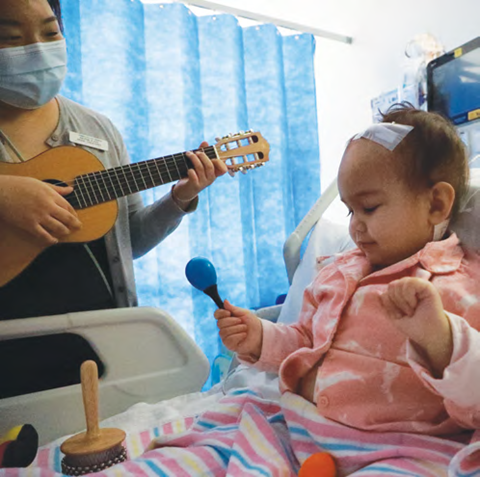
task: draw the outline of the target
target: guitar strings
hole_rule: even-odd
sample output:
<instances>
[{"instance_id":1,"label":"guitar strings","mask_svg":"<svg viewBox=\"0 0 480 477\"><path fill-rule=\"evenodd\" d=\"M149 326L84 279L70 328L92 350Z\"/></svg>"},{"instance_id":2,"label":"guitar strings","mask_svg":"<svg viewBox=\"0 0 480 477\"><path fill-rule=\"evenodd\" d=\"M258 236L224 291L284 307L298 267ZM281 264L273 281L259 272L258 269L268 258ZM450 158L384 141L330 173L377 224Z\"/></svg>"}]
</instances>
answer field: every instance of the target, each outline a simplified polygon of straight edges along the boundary
<instances>
[{"instance_id":1,"label":"guitar strings","mask_svg":"<svg viewBox=\"0 0 480 477\"><path fill-rule=\"evenodd\" d=\"M159 167L164 166L167 170L170 166L176 164L178 158L184 159L188 158L185 153L178 153L144 161L127 164L122 166L117 166L113 168L105 169L84 174L77 177L93 175L106 174L115 169L118 170L123 170L132 167L140 168L144 165L147 167L156 163ZM212 150L208 151L207 149L201 149L197 150L205 153L209 159L217 159L217 156L214 150L214 146L207 148ZM70 186L74 186L73 181L66 182L64 181L56 181L50 183L54 185L59 185L66 184ZM212 157L209 156L213 151Z\"/></svg>"},{"instance_id":2,"label":"guitar strings","mask_svg":"<svg viewBox=\"0 0 480 477\"><path fill-rule=\"evenodd\" d=\"M182 178L189 169L188 158L185 153L178 153L172 155L131 164L77 176L72 183L68 184L74 187L73 197L68 200L73 207L83 208L156 186ZM209 159L216 159L217 155L214 145L199 150L206 153ZM178 159L183 159L183 165L178 163ZM150 179L144 175L147 171ZM105 191L106 199L101 191ZM58 184L63 184L59 180ZM151 182L150 186L147 182Z\"/></svg>"},{"instance_id":3,"label":"guitar strings","mask_svg":"<svg viewBox=\"0 0 480 477\"><path fill-rule=\"evenodd\" d=\"M83 175L76 178L77 187L74 189L79 192L83 200L78 205L85 207L133 193L138 191L169 182L182 177L188 169L186 162L184 167L176 165L176 161L174 161L176 171L169 167L172 165L164 161L153 161L146 164L133 164ZM150 179L144 175L147 171ZM107 199L104 196L102 191L104 191ZM182 156L178 156L181 158L186 159ZM183 174L179 171L182 170Z\"/></svg>"},{"instance_id":4,"label":"guitar strings","mask_svg":"<svg viewBox=\"0 0 480 477\"><path fill-rule=\"evenodd\" d=\"M176 154L160 160L152 160L141 163L135 163L116 168L96 172L77 177L80 188L79 191L82 195L83 203L77 204L84 207L97 204L103 201L112 199L111 193L113 193L113 198L126 195L161 184L167 183L185 176L185 173L189 167L185 154ZM184 168L174 159L179 157L182 158L184 163ZM146 170L151 179L151 185L147 184L148 178L144 177ZM102 189L109 195L107 199L103 196ZM173 162L175 169L170 167ZM82 192L86 192L86 196L82 194ZM169 175L167 179L165 172ZM101 185L99 179L104 183ZM96 195L98 191L100 198ZM99 183L102 187L98 188Z\"/></svg>"}]
</instances>

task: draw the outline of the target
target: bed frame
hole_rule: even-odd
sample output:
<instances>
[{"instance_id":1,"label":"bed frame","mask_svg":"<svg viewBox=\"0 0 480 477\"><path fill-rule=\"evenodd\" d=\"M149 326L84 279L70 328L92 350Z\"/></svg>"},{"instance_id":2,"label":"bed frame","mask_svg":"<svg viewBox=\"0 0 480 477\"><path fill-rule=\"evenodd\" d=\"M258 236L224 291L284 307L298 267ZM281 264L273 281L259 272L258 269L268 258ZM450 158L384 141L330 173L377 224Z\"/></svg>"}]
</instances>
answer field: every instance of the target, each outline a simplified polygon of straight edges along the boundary
<instances>
[{"instance_id":1,"label":"bed frame","mask_svg":"<svg viewBox=\"0 0 480 477\"><path fill-rule=\"evenodd\" d=\"M200 390L208 377L210 369L209 362L201 350L179 324L165 312L154 308L140 307L75 313L48 317L0 321L0 341L17 338L67 333L79 335L87 340L105 365L105 373L99 382L100 414L101 419L118 414L134 404L141 402L153 403L180 395ZM85 422L80 385L77 384L49 390L0 399L0 435L13 426L28 423L36 428L40 437L40 445L67 434L75 433L85 428ZM1 365L8 366L8 362Z\"/></svg>"}]
</instances>

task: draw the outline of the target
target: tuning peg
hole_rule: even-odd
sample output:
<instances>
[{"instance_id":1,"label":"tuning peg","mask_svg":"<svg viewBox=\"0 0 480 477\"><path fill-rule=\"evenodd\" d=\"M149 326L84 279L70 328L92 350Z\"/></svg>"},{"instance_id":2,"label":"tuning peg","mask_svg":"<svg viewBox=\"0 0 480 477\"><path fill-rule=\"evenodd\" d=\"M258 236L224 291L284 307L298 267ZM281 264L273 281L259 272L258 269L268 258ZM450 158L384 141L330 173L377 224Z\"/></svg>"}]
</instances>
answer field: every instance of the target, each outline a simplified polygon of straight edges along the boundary
<instances>
[{"instance_id":1,"label":"tuning peg","mask_svg":"<svg viewBox=\"0 0 480 477\"><path fill-rule=\"evenodd\" d=\"M216 137L215 140L217 142L218 142L222 139L220 137Z\"/></svg>"}]
</instances>

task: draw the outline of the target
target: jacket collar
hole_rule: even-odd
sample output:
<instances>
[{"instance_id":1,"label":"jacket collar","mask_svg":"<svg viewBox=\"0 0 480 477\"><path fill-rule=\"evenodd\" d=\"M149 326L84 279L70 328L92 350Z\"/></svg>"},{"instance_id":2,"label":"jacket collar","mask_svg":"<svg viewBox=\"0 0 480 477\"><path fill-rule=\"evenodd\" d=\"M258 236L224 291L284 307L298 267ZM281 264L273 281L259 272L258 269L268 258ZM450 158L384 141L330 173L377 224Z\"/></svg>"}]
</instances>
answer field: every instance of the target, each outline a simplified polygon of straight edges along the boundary
<instances>
[{"instance_id":1,"label":"jacket collar","mask_svg":"<svg viewBox=\"0 0 480 477\"><path fill-rule=\"evenodd\" d=\"M452 233L449 237L443 240L431 242L427 243L424 248L415 254L401 261L383 269L377 271L373 271L364 254L358 248L345 253L337 257L335 262L342 273L358 280L367 277L371 278L396 274L408 268L418 265L433 274L446 274L456 271L460 266L464 253L456 234Z\"/></svg>"}]
</instances>

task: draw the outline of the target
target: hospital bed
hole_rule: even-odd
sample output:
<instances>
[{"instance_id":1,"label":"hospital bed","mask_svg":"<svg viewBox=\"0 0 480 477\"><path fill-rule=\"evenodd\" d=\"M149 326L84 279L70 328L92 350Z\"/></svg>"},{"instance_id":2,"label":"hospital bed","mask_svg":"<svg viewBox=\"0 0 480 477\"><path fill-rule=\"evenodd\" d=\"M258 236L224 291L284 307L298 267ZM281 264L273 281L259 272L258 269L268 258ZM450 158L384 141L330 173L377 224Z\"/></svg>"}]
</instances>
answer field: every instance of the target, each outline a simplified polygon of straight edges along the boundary
<instances>
[{"instance_id":1,"label":"hospital bed","mask_svg":"<svg viewBox=\"0 0 480 477\"><path fill-rule=\"evenodd\" d=\"M151 308L138 308L78 313L32 320L15 320L0 322L0 340L39 335L71 332L84 337L100 357L107 370L100 380L100 412L103 426L118 427L133 435L139 436L143 431L149 438L158 435L158 429L176 419L189 419L215 407L226 394L247 388L260 390L263 399L279 401L278 376L237 364L235 359L222 381L206 392L199 392L209 373L209 363L198 347L171 316L160 310ZM303 291L317 272L316 257L333 255L353 247L345 222L338 222L328 216L328 210L339 201L335 182L329 186L285 243L284 256L290 288L284 303L255 311L263 318L284 323L292 323L298 318ZM38 429L42 444L56 445L65 436L79 431L85 428L79 384L0 400L0 431L21 423L31 423ZM452 228L468 246L480 250L480 230L475 219L480 216L480 171L473 170L468 199ZM130 448L131 456L141 455L148 439L143 437L143 444L134 451ZM307 239L308 243L301 257L302 245ZM155 431L146 432L155 426Z\"/></svg>"}]
</instances>

